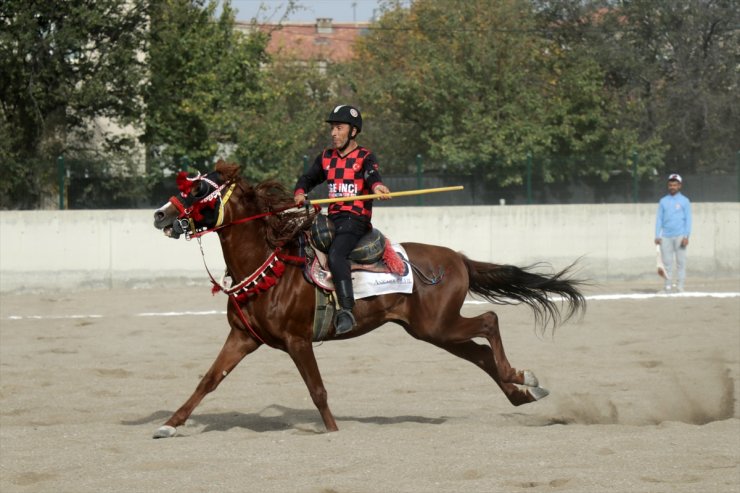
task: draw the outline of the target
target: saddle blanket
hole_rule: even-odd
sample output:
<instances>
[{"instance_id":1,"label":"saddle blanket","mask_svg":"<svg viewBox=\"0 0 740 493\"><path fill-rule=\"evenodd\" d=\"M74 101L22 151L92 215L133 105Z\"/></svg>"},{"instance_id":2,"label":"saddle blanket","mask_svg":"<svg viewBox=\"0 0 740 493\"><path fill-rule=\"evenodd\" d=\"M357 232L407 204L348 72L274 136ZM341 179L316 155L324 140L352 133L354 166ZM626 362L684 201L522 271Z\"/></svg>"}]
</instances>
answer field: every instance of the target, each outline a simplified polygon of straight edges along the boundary
<instances>
[{"instance_id":1,"label":"saddle blanket","mask_svg":"<svg viewBox=\"0 0 740 493\"><path fill-rule=\"evenodd\" d=\"M376 273L367 271L357 270L352 271L352 278L354 294L355 299L360 299L368 297L392 293L411 293L413 290L413 276L405 249L400 244L392 243L391 246L399 255L404 261L404 265L405 269L403 275L398 275L390 273Z\"/></svg>"}]
</instances>

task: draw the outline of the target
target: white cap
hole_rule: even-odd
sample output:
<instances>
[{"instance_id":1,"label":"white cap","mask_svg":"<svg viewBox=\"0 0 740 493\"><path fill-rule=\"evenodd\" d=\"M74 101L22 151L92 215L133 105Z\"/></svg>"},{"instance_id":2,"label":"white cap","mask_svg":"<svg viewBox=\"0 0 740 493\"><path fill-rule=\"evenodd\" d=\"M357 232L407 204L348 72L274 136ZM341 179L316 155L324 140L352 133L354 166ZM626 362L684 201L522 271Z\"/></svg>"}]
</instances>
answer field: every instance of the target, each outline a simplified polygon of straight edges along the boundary
<instances>
[{"instance_id":1,"label":"white cap","mask_svg":"<svg viewBox=\"0 0 740 493\"><path fill-rule=\"evenodd\" d=\"M668 178L668 181L677 181L680 183L682 183L682 179L680 175L676 173L672 173L674 174L670 174Z\"/></svg>"}]
</instances>

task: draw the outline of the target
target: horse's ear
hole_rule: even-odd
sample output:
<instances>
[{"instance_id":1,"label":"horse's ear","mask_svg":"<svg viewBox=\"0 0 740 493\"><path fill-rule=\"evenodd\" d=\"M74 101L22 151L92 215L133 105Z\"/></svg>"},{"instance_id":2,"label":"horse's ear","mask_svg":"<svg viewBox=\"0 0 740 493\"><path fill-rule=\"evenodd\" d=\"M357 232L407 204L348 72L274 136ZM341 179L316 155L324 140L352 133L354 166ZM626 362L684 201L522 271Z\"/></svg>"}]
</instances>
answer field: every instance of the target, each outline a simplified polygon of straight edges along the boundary
<instances>
[{"instance_id":1,"label":"horse's ear","mask_svg":"<svg viewBox=\"0 0 740 493\"><path fill-rule=\"evenodd\" d=\"M227 181L232 180L240 176L240 166L235 163L228 163L221 158L215 165L215 170L223 176Z\"/></svg>"}]
</instances>

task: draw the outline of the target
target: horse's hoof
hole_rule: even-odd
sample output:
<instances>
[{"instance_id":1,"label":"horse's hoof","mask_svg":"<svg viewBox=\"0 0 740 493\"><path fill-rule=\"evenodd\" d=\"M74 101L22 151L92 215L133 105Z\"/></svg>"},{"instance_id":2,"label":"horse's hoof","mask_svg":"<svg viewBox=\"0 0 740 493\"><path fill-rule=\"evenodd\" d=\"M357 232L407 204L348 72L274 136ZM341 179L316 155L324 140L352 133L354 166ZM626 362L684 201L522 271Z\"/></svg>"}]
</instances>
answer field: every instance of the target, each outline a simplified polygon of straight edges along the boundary
<instances>
[{"instance_id":1,"label":"horse's hoof","mask_svg":"<svg viewBox=\"0 0 740 493\"><path fill-rule=\"evenodd\" d=\"M548 396L549 395L549 391L547 389L537 386L536 387L532 387L528 389L530 394L534 399L535 400L540 400Z\"/></svg>"},{"instance_id":2,"label":"horse's hoof","mask_svg":"<svg viewBox=\"0 0 740 493\"><path fill-rule=\"evenodd\" d=\"M522 370L523 380L523 385L530 387L538 387L539 383L538 380L532 371L528 370Z\"/></svg>"},{"instance_id":3,"label":"horse's hoof","mask_svg":"<svg viewBox=\"0 0 740 493\"><path fill-rule=\"evenodd\" d=\"M167 425L163 425L154 433L153 437L154 439L165 438L169 438L175 436L177 432L177 428Z\"/></svg>"}]
</instances>

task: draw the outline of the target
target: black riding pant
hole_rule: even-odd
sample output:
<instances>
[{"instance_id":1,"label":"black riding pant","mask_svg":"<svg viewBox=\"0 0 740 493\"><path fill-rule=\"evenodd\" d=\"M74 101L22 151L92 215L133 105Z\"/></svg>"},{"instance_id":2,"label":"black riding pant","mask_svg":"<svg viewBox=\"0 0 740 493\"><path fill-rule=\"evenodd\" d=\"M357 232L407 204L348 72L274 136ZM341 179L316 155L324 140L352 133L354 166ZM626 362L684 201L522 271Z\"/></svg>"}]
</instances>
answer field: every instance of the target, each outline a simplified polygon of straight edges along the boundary
<instances>
[{"instance_id":1,"label":"black riding pant","mask_svg":"<svg viewBox=\"0 0 740 493\"><path fill-rule=\"evenodd\" d=\"M335 286L341 281L347 281L351 283L351 272L348 257L359 241L372 227L369 219L363 216L346 212L329 215L329 219L333 222L335 229L335 236L331 244L328 255L329 266Z\"/></svg>"}]
</instances>

